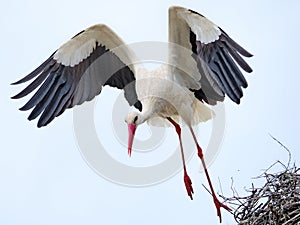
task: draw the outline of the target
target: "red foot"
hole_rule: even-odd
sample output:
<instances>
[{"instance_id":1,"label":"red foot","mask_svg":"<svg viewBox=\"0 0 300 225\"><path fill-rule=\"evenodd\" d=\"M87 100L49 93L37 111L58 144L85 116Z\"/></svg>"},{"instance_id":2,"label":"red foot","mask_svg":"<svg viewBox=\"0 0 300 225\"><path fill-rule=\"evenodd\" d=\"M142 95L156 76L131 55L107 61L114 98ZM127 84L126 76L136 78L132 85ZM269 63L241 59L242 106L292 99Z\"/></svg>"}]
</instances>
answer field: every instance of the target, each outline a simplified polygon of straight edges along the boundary
<instances>
[{"instance_id":1,"label":"red foot","mask_svg":"<svg viewBox=\"0 0 300 225\"><path fill-rule=\"evenodd\" d=\"M192 200L193 200L193 196L192 196L194 192L193 190L192 183L191 179L190 178L186 172L184 172L184 181L186 189L188 194L191 199Z\"/></svg>"},{"instance_id":2,"label":"red foot","mask_svg":"<svg viewBox=\"0 0 300 225\"><path fill-rule=\"evenodd\" d=\"M213 199L215 206L217 210L217 216L218 216L220 220L220 224L222 222L221 211L220 209L223 208L227 210L228 211L232 211L232 209L231 209L227 206L219 201L215 195L213 198Z\"/></svg>"}]
</instances>

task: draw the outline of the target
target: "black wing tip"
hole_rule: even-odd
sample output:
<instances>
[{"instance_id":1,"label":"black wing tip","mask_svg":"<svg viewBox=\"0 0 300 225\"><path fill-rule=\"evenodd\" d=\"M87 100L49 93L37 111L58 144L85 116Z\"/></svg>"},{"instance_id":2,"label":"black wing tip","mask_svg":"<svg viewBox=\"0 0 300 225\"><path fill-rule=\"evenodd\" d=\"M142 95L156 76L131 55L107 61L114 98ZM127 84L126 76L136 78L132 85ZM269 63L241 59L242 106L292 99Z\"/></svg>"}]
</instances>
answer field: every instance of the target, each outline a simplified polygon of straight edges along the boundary
<instances>
[{"instance_id":1,"label":"black wing tip","mask_svg":"<svg viewBox=\"0 0 300 225\"><path fill-rule=\"evenodd\" d=\"M46 119L42 116L38 119L37 126L36 124L37 128L39 128L46 127L49 123L53 121L54 118L50 119ZM33 120L38 116L36 116L32 118L31 119L29 115L28 119L29 121Z\"/></svg>"},{"instance_id":2,"label":"black wing tip","mask_svg":"<svg viewBox=\"0 0 300 225\"><path fill-rule=\"evenodd\" d=\"M31 74L32 73L29 74L17 81L10 84L11 85L18 85L26 82L27 81L28 81L27 77Z\"/></svg>"},{"instance_id":3,"label":"black wing tip","mask_svg":"<svg viewBox=\"0 0 300 225\"><path fill-rule=\"evenodd\" d=\"M41 128L46 126L47 124L48 123L40 122L40 119L37 124L37 128Z\"/></svg>"},{"instance_id":4,"label":"black wing tip","mask_svg":"<svg viewBox=\"0 0 300 225\"><path fill-rule=\"evenodd\" d=\"M46 126L48 124L44 124L39 122L37 124L37 128L41 128Z\"/></svg>"},{"instance_id":5,"label":"black wing tip","mask_svg":"<svg viewBox=\"0 0 300 225\"><path fill-rule=\"evenodd\" d=\"M10 84L11 85L17 85L27 82L25 81L29 81L28 80L24 78L27 78L27 76L17 81Z\"/></svg>"},{"instance_id":6,"label":"black wing tip","mask_svg":"<svg viewBox=\"0 0 300 225\"><path fill-rule=\"evenodd\" d=\"M243 87L245 90L248 86L248 83L246 83L248 82L244 83L240 86Z\"/></svg>"},{"instance_id":7,"label":"black wing tip","mask_svg":"<svg viewBox=\"0 0 300 225\"><path fill-rule=\"evenodd\" d=\"M27 111L28 109L23 106L24 107L19 108L20 111Z\"/></svg>"},{"instance_id":8,"label":"black wing tip","mask_svg":"<svg viewBox=\"0 0 300 225\"><path fill-rule=\"evenodd\" d=\"M248 52L247 56L244 56L250 58L254 56L253 54L247 51Z\"/></svg>"},{"instance_id":9,"label":"black wing tip","mask_svg":"<svg viewBox=\"0 0 300 225\"><path fill-rule=\"evenodd\" d=\"M72 37L71 39L73 39L85 32L87 30L83 30L81 31Z\"/></svg>"},{"instance_id":10,"label":"black wing tip","mask_svg":"<svg viewBox=\"0 0 300 225\"><path fill-rule=\"evenodd\" d=\"M32 74L31 73L27 75L21 79L17 81L10 84L11 85L18 85L26 82L31 79L28 79L28 76Z\"/></svg>"},{"instance_id":11,"label":"black wing tip","mask_svg":"<svg viewBox=\"0 0 300 225\"><path fill-rule=\"evenodd\" d=\"M19 99L27 95L24 95L23 91L25 90L22 91L15 95L10 98L13 99Z\"/></svg>"},{"instance_id":12,"label":"black wing tip","mask_svg":"<svg viewBox=\"0 0 300 225\"><path fill-rule=\"evenodd\" d=\"M45 68L46 67L47 67L50 62L51 65L51 60L53 60L53 57L56 52L55 50L50 56L49 58L48 58L40 65L34 70L30 73L24 77L17 81L10 84L11 85L16 85L27 82L28 81L39 75Z\"/></svg>"},{"instance_id":13,"label":"black wing tip","mask_svg":"<svg viewBox=\"0 0 300 225\"><path fill-rule=\"evenodd\" d=\"M243 56L249 58L254 56L254 55L245 49L239 44L228 35L222 28L218 27L222 33L221 35L221 39L223 39L224 38L226 42L227 42L238 52Z\"/></svg>"},{"instance_id":14,"label":"black wing tip","mask_svg":"<svg viewBox=\"0 0 300 225\"><path fill-rule=\"evenodd\" d=\"M20 80L17 81L9 84L12 85L17 85L23 83L19 81L22 81Z\"/></svg>"},{"instance_id":15,"label":"black wing tip","mask_svg":"<svg viewBox=\"0 0 300 225\"><path fill-rule=\"evenodd\" d=\"M239 105L241 101L240 102L240 98L231 99L233 98L230 99L237 104L238 105Z\"/></svg>"},{"instance_id":16,"label":"black wing tip","mask_svg":"<svg viewBox=\"0 0 300 225\"><path fill-rule=\"evenodd\" d=\"M14 99L19 99L18 95L19 94L15 95L9 98Z\"/></svg>"},{"instance_id":17,"label":"black wing tip","mask_svg":"<svg viewBox=\"0 0 300 225\"><path fill-rule=\"evenodd\" d=\"M11 99L19 99L27 95L24 95L23 91L21 91L21 92L11 97Z\"/></svg>"},{"instance_id":18,"label":"black wing tip","mask_svg":"<svg viewBox=\"0 0 300 225\"><path fill-rule=\"evenodd\" d=\"M50 119L46 120L41 116L38 120L37 125L36 124L37 128L47 127L46 126L53 121L54 117ZM40 114L35 114L31 113L27 118L28 121L32 121L36 119L39 115Z\"/></svg>"},{"instance_id":19,"label":"black wing tip","mask_svg":"<svg viewBox=\"0 0 300 225\"><path fill-rule=\"evenodd\" d=\"M253 70L250 66L249 69L245 72L252 73L253 71Z\"/></svg>"},{"instance_id":20,"label":"black wing tip","mask_svg":"<svg viewBox=\"0 0 300 225\"><path fill-rule=\"evenodd\" d=\"M206 17L201 14L191 9L188 9L189 12L190 10L190 12L198 15L205 18Z\"/></svg>"},{"instance_id":21,"label":"black wing tip","mask_svg":"<svg viewBox=\"0 0 300 225\"><path fill-rule=\"evenodd\" d=\"M238 51L241 55L245 57L250 58L254 56L253 54L244 49L243 50L242 52Z\"/></svg>"},{"instance_id":22,"label":"black wing tip","mask_svg":"<svg viewBox=\"0 0 300 225\"><path fill-rule=\"evenodd\" d=\"M28 101L25 105L18 109L21 111L26 111L32 108L34 105L33 105Z\"/></svg>"}]
</instances>

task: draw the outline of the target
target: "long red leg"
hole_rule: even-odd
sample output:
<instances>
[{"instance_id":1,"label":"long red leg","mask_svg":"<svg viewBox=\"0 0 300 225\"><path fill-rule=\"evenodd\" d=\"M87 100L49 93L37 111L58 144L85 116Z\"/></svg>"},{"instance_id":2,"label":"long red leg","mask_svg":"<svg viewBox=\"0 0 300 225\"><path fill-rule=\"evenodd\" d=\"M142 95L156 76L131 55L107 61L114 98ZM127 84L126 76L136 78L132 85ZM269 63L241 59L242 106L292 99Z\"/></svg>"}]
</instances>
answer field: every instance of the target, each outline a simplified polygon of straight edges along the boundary
<instances>
[{"instance_id":1,"label":"long red leg","mask_svg":"<svg viewBox=\"0 0 300 225\"><path fill-rule=\"evenodd\" d=\"M181 129L179 125L173 119L169 117L166 118L172 123L172 124L175 128L179 138L181 153L182 160L184 172L184 181L186 189L188 194L191 199L192 200L193 200L193 196L192 196L194 192L193 189L191 180L188 174L187 173L185 162L185 158L184 155L182 142L181 135Z\"/></svg>"},{"instance_id":2,"label":"long red leg","mask_svg":"<svg viewBox=\"0 0 300 225\"><path fill-rule=\"evenodd\" d=\"M219 201L216 195L210 178L206 165L204 158L203 152L197 141L196 136L192 128L190 126L190 130L192 134L194 140L197 147L198 153L198 155L201 160L209 185L215 206L217 210L217 214L220 219L220 223L221 221L221 211L220 209L221 207L229 211L231 211L231 209L227 206Z\"/></svg>"}]
</instances>

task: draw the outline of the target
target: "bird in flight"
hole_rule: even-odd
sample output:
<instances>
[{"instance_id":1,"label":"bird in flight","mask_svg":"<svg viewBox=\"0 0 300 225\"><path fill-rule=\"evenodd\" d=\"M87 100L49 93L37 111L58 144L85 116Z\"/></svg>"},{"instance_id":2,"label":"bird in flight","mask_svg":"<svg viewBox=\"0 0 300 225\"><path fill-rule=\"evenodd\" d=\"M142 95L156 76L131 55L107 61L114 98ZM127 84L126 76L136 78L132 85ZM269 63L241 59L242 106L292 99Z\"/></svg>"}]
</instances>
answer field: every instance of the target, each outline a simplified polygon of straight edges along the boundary
<instances>
[{"instance_id":1,"label":"bird in flight","mask_svg":"<svg viewBox=\"0 0 300 225\"><path fill-rule=\"evenodd\" d=\"M186 168L181 135L181 129L180 122L187 125L193 137L197 151L205 172L218 215L221 221L221 208L231 209L219 201L214 190L205 162L203 152L198 142L192 126L212 118L213 114L209 106L223 101L226 95L238 105L243 94L242 88L247 88L247 82L241 70L249 73L253 71L241 56L251 57L252 55L232 39L219 27L199 13L182 7L175 6L169 8L169 26L168 63L157 70L146 73L137 69L133 62L134 52L122 41L118 35L107 26L102 24L92 26L81 32L60 47L50 57L31 73L13 84L20 84L33 80L26 88L11 98L19 99L35 91L31 98L20 110L32 110L27 120L33 120L39 116L37 126L42 127L47 125L67 109L91 100L101 93L102 88L106 85L124 90L124 95L130 106L134 106L139 112L135 111L128 114L125 120L128 125L128 154L131 155L134 136L137 126L145 122L159 126L174 126L178 136L181 152L183 167L183 176L187 194L193 200L193 190L192 183Z\"/></svg>"}]
</instances>

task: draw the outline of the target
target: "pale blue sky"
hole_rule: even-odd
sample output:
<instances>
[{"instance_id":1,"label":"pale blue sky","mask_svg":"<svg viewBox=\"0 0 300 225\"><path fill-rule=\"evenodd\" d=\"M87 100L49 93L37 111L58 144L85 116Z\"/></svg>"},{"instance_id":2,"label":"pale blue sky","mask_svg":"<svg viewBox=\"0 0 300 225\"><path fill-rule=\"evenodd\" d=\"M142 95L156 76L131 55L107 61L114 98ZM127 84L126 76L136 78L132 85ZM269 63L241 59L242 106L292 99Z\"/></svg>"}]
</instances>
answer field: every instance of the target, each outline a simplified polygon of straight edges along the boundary
<instances>
[{"instance_id":1,"label":"pale blue sky","mask_svg":"<svg viewBox=\"0 0 300 225\"><path fill-rule=\"evenodd\" d=\"M259 0L243 1L234 0L226 1L171 1L100 1L89 0L77 2L56 0L50 1L18 1L12 0L1 3L0 16L2 52L1 69L1 120L0 195L0 224L21 225L74 225L87 224L91 225L156 224L218 224L215 210L209 195L202 186L206 181L203 173L199 173L199 162L196 156L189 162L188 169L193 181L196 193L194 201L190 201L186 195L183 185L181 173L161 184L142 188L125 187L110 182L94 173L82 158L77 146L73 130L72 111L68 111L48 127L43 129L36 129L36 122L27 122L28 112L21 112L17 110L26 100L12 101L9 97L19 91L21 87L11 87L10 83L22 77L36 67L57 48L75 34L89 26L98 23L104 23L110 26L128 43L144 41L166 41L168 32L167 10L169 6L178 5L190 8L204 15L221 27L234 39L255 56L248 61L254 70L253 74L247 75L249 86L239 106L226 100L226 127L225 136L218 157L210 169L215 187L219 191L218 176L221 180L223 192L230 194L230 177L234 177L238 191L252 184L250 178L257 175L276 160L287 161L287 154L267 135L270 133L283 142L292 152L294 161L300 162L298 125L300 112L297 95L300 81L298 69L300 46L299 48L300 6L299 1L263 1ZM234 224L230 215L223 210L224 224ZM100 98L97 105L103 104L110 108L110 99ZM126 153L126 149L113 145L111 151L122 151ZM101 121L102 117L108 116L97 110L99 117L96 121ZM176 135L170 131L170 139L177 143ZM96 129L101 132L101 122ZM113 92L104 92L107 97ZM126 115L120 115L122 120Z\"/></svg>"}]
</instances>

